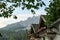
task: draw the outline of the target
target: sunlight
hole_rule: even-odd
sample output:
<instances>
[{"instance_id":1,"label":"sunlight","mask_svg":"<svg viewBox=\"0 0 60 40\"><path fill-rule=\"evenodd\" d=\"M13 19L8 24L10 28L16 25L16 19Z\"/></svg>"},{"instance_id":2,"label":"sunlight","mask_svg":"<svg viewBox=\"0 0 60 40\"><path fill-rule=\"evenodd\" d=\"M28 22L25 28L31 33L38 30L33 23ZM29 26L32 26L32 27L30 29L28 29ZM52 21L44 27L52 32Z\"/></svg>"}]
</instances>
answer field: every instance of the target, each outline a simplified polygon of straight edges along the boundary
<instances>
[{"instance_id":1,"label":"sunlight","mask_svg":"<svg viewBox=\"0 0 60 40\"><path fill-rule=\"evenodd\" d=\"M6 26L6 25L0 22L0 28L2 28Z\"/></svg>"}]
</instances>

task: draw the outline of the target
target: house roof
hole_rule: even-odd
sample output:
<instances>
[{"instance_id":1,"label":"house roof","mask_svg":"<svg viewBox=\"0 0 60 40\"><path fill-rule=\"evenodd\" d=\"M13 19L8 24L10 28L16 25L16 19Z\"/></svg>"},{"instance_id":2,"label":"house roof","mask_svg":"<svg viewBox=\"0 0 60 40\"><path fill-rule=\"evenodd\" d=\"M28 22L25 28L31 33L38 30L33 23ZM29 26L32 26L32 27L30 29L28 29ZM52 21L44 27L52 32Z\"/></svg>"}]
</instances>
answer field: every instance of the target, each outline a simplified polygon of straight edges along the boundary
<instances>
[{"instance_id":1,"label":"house roof","mask_svg":"<svg viewBox=\"0 0 60 40\"><path fill-rule=\"evenodd\" d=\"M51 27L59 22L60 22L60 18L50 24L49 27ZM45 23L46 21L46 15L41 15L40 18L41 21L41 17Z\"/></svg>"},{"instance_id":2,"label":"house roof","mask_svg":"<svg viewBox=\"0 0 60 40\"><path fill-rule=\"evenodd\" d=\"M45 18L47 16L45 15L40 15Z\"/></svg>"},{"instance_id":3,"label":"house roof","mask_svg":"<svg viewBox=\"0 0 60 40\"><path fill-rule=\"evenodd\" d=\"M34 30L35 34L38 30L38 28L39 24L32 24L32 26Z\"/></svg>"},{"instance_id":4,"label":"house roof","mask_svg":"<svg viewBox=\"0 0 60 40\"><path fill-rule=\"evenodd\" d=\"M40 21L42 18L45 23L46 21L46 15L41 15L40 17Z\"/></svg>"},{"instance_id":5,"label":"house roof","mask_svg":"<svg viewBox=\"0 0 60 40\"><path fill-rule=\"evenodd\" d=\"M32 28L34 29L35 35L38 35L39 36L37 32L40 32L41 33L41 30L43 30L43 31L47 30L46 27L43 27L40 30L38 30L39 24L32 24ZM42 15L40 16L40 21L41 21L41 18L44 22L46 22L46 15ZM60 18L54 22L49 25L51 27L57 23L60 22ZM44 31L43 33L45 33ZM56 32L54 31L54 32ZM45 30L44 29L45 29ZM55 29L54 29L55 30Z\"/></svg>"}]
</instances>

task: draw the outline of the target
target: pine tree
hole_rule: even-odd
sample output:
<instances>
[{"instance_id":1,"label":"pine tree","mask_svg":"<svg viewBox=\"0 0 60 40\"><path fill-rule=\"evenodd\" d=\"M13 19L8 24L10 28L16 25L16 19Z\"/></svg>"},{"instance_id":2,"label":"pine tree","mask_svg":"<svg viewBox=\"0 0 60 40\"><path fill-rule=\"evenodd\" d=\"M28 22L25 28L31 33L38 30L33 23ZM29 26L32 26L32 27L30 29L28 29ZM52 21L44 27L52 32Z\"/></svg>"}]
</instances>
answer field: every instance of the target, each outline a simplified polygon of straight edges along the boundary
<instances>
[{"instance_id":1,"label":"pine tree","mask_svg":"<svg viewBox=\"0 0 60 40\"><path fill-rule=\"evenodd\" d=\"M50 1L50 3L49 8L48 6L45 10L47 11L46 20L47 21L46 24L49 25L53 22L57 20L59 17L60 19L60 0L54 0Z\"/></svg>"}]
</instances>

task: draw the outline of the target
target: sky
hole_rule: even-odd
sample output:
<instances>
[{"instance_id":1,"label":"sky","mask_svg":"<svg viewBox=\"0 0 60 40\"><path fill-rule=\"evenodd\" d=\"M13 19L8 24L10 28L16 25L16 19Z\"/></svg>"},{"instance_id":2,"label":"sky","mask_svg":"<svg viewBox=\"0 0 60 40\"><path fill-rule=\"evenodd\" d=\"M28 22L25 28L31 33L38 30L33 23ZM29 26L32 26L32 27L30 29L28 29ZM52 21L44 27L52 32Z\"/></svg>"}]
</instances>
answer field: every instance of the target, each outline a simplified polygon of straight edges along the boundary
<instances>
[{"instance_id":1,"label":"sky","mask_svg":"<svg viewBox=\"0 0 60 40\"><path fill-rule=\"evenodd\" d=\"M7 18L0 17L0 28L2 28L8 25L9 24L15 23L20 21L24 21L27 20L28 17L39 16L43 14L46 14L46 11L43 9L46 7L48 7L49 3L49 0L42 0L45 2L46 6L41 7L40 8L39 10L35 10L36 12L37 13L33 15L29 10L26 10L28 9L23 10L19 7L17 7L13 13L14 16L15 14L18 18L17 19L13 19L13 17ZM8 7L9 6L12 4L8 3Z\"/></svg>"}]
</instances>

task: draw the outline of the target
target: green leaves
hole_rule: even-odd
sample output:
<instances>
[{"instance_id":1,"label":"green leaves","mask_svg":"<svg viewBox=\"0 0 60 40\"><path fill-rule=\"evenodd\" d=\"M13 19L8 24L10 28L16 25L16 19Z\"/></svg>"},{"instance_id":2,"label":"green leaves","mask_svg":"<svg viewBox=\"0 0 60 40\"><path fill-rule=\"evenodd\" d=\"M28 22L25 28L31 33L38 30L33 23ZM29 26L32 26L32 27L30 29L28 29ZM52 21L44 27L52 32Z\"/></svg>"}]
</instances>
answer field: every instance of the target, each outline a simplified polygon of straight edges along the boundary
<instances>
[{"instance_id":1,"label":"green leaves","mask_svg":"<svg viewBox=\"0 0 60 40\"><path fill-rule=\"evenodd\" d=\"M46 6L44 2L41 3L45 6Z\"/></svg>"},{"instance_id":2,"label":"green leaves","mask_svg":"<svg viewBox=\"0 0 60 40\"><path fill-rule=\"evenodd\" d=\"M13 18L16 19L17 19L17 16L14 15Z\"/></svg>"},{"instance_id":3,"label":"green leaves","mask_svg":"<svg viewBox=\"0 0 60 40\"><path fill-rule=\"evenodd\" d=\"M12 6L16 7L20 6L19 3L15 3L17 4L13 4Z\"/></svg>"},{"instance_id":4,"label":"green leaves","mask_svg":"<svg viewBox=\"0 0 60 40\"><path fill-rule=\"evenodd\" d=\"M36 0L38 2L42 0Z\"/></svg>"},{"instance_id":5,"label":"green leaves","mask_svg":"<svg viewBox=\"0 0 60 40\"><path fill-rule=\"evenodd\" d=\"M5 0L8 2L17 3L17 2L21 2L23 0Z\"/></svg>"},{"instance_id":6,"label":"green leaves","mask_svg":"<svg viewBox=\"0 0 60 40\"><path fill-rule=\"evenodd\" d=\"M26 4L26 7L27 9L31 9L32 5L28 4Z\"/></svg>"},{"instance_id":7,"label":"green leaves","mask_svg":"<svg viewBox=\"0 0 60 40\"><path fill-rule=\"evenodd\" d=\"M30 11L34 14L36 14L34 10L32 10Z\"/></svg>"},{"instance_id":8,"label":"green leaves","mask_svg":"<svg viewBox=\"0 0 60 40\"><path fill-rule=\"evenodd\" d=\"M6 7L6 3L2 2L4 3L0 2L0 9L3 8L5 9Z\"/></svg>"},{"instance_id":9,"label":"green leaves","mask_svg":"<svg viewBox=\"0 0 60 40\"><path fill-rule=\"evenodd\" d=\"M53 4L51 1L49 7L46 8L45 10L46 10L48 14L46 18L47 24L47 25L55 21L60 18L60 0L53 0Z\"/></svg>"},{"instance_id":10,"label":"green leaves","mask_svg":"<svg viewBox=\"0 0 60 40\"><path fill-rule=\"evenodd\" d=\"M23 11L25 7L22 7L22 9Z\"/></svg>"},{"instance_id":11,"label":"green leaves","mask_svg":"<svg viewBox=\"0 0 60 40\"><path fill-rule=\"evenodd\" d=\"M27 0L27 2L32 3L34 4L35 0Z\"/></svg>"},{"instance_id":12,"label":"green leaves","mask_svg":"<svg viewBox=\"0 0 60 40\"><path fill-rule=\"evenodd\" d=\"M36 6L39 6L40 4L41 3L37 3Z\"/></svg>"},{"instance_id":13,"label":"green leaves","mask_svg":"<svg viewBox=\"0 0 60 40\"><path fill-rule=\"evenodd\" d=\"M0 17L2 17L2 14L0 14Z\"/></svg>"},{"instance_id":14,"label":"green leaves","mask_svg":"<svg viewBox=\"0 0 60 40\"><path fill-rule=\"evenodd\" d=\"M34 15L35 13L34 9L36 9L36 10L43 6L44 5L46 4L41 0L7 0L5 1L3 0L3 2L0 2L0 7L1 11L0 12L2 12L0 15L0 17L8 18L12 16L13 11L14 11L17 6L18 8L18 6L22 8L24 11L25 7L27 10L31 10L31 11ZM11 3L13 4L9 7L5 7L7 6L7 2ZM15 16L13 17L17 19L17 17ZM23 7L21 7L21 6L22 6ZM14 8L14 7L15 7L15 8Z\"/></svg>"},{"instance_id":15,"label":"green leaves","mask_svg":"<svg viewBox=\"0 0 60 40\"><path fill-rule=\"evenodd\" d=\"M26 0L23 0L24 3Z\"/></svg>"}]
</instances>

